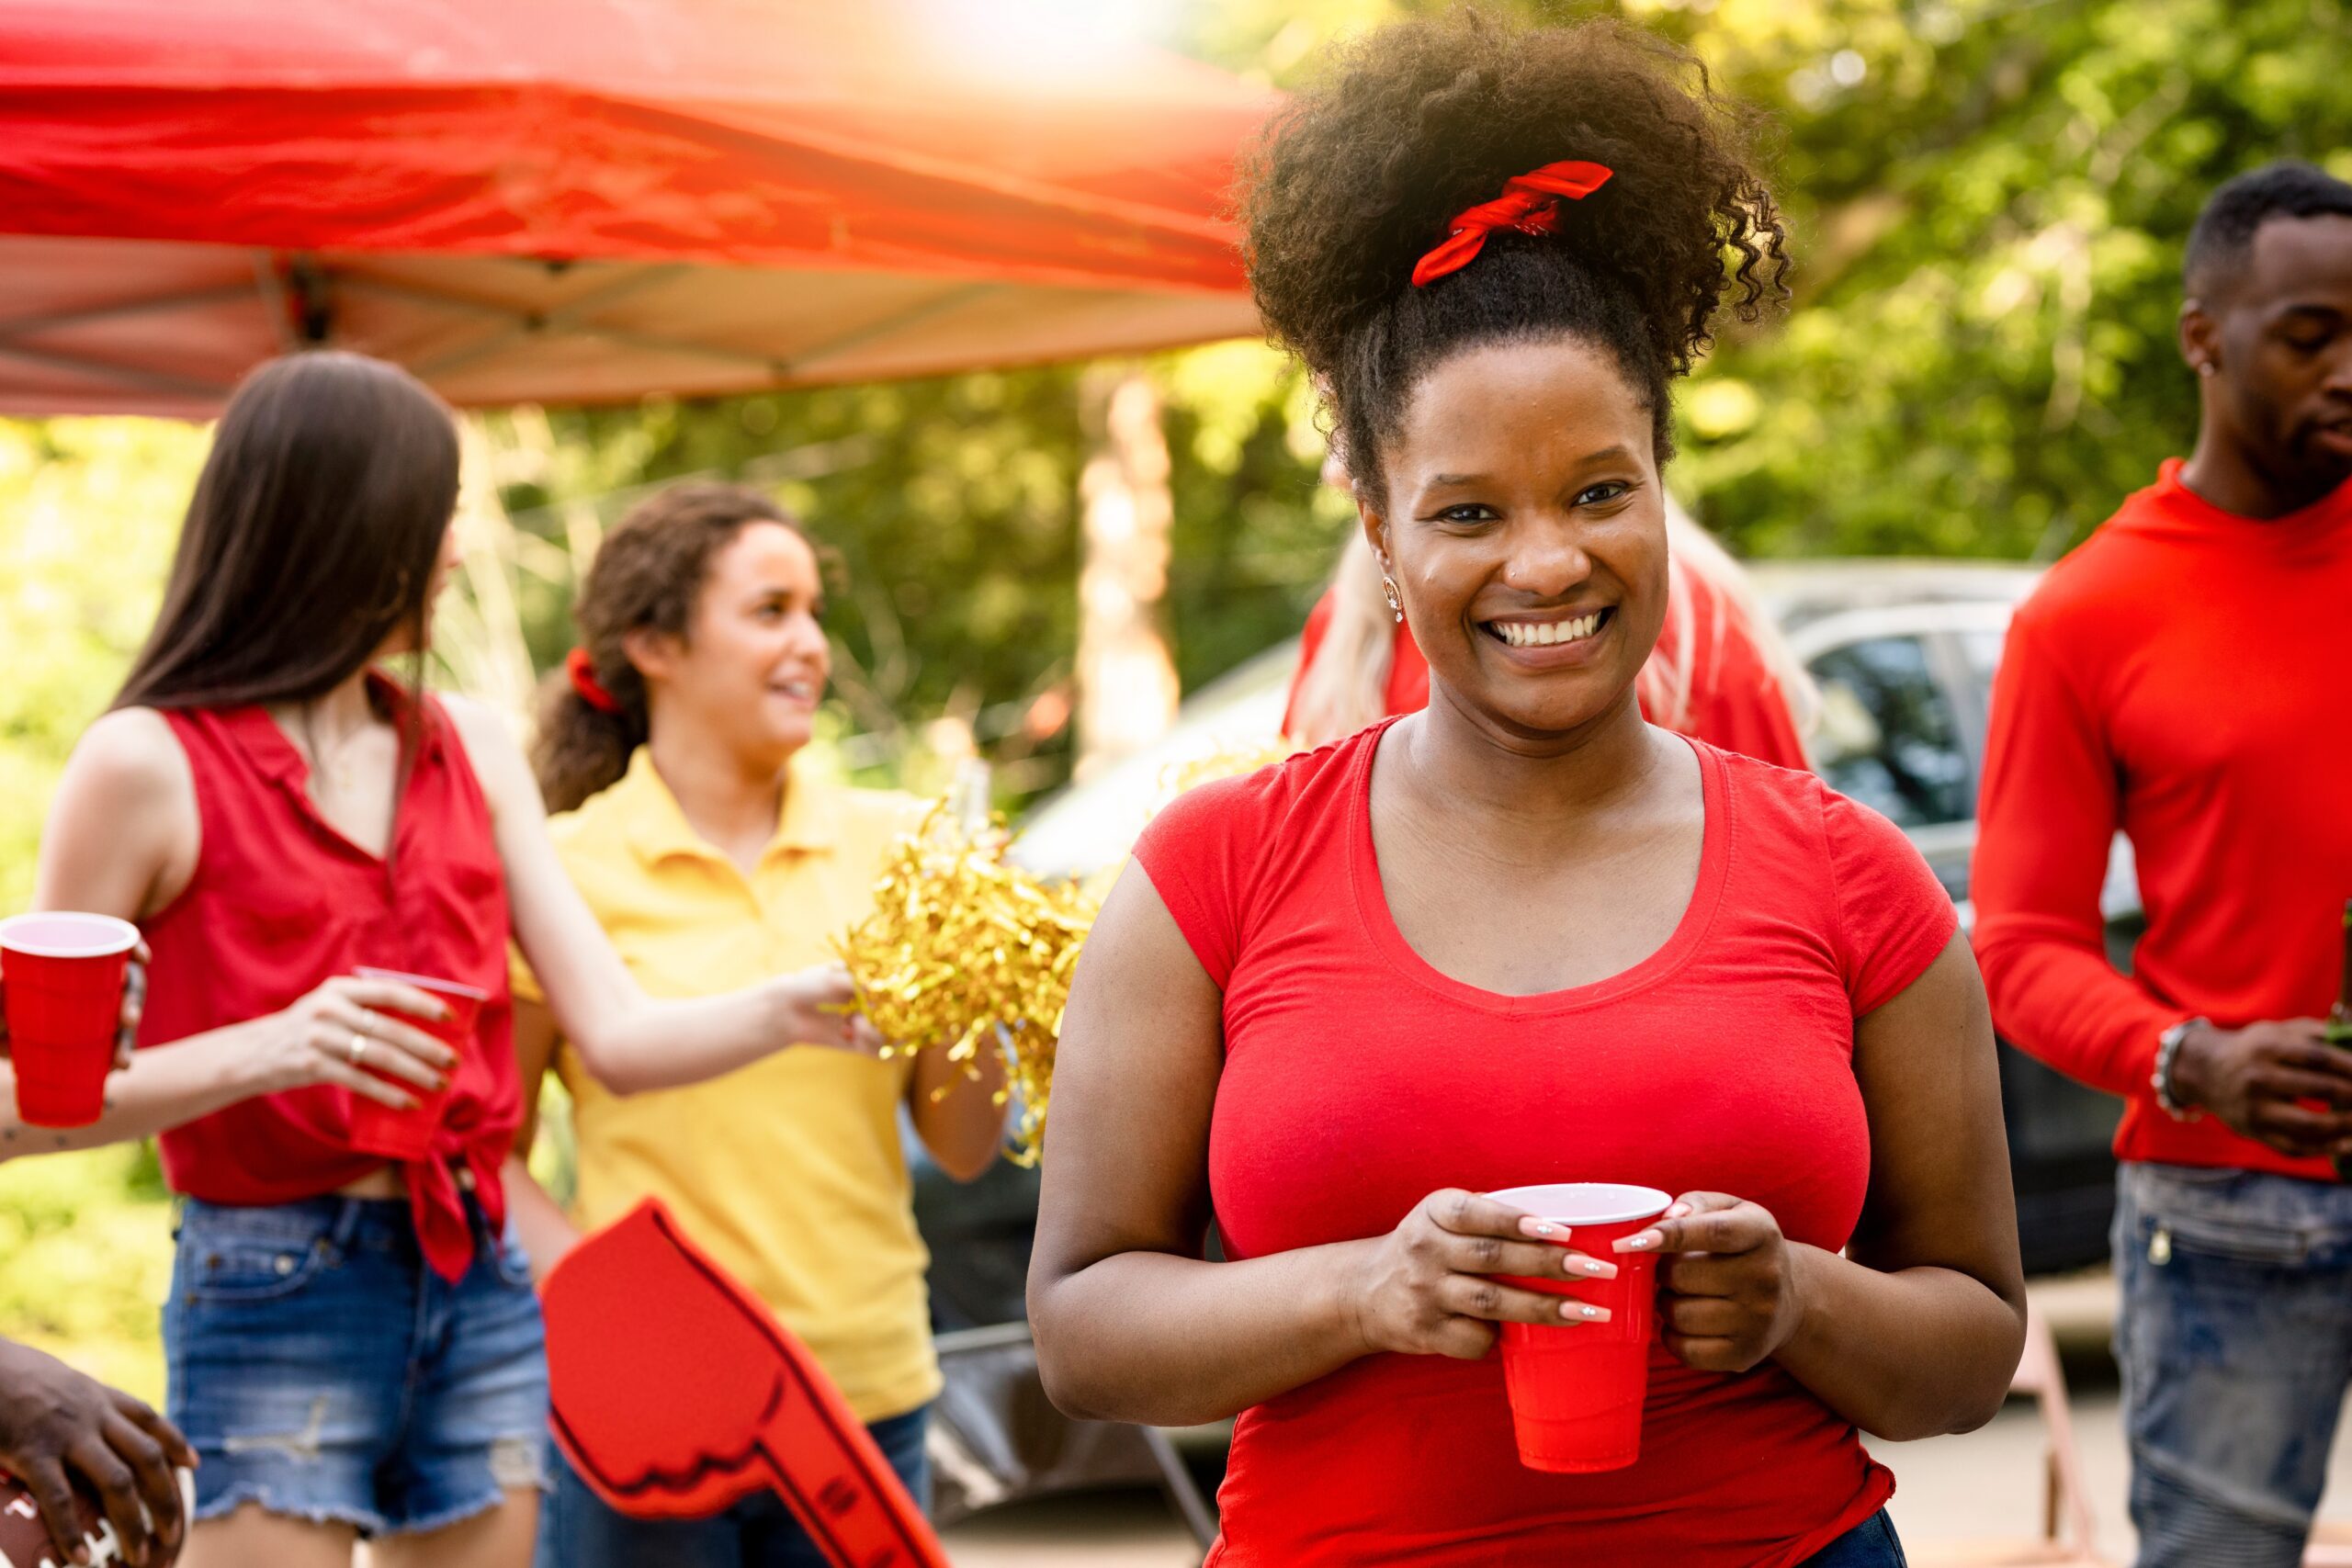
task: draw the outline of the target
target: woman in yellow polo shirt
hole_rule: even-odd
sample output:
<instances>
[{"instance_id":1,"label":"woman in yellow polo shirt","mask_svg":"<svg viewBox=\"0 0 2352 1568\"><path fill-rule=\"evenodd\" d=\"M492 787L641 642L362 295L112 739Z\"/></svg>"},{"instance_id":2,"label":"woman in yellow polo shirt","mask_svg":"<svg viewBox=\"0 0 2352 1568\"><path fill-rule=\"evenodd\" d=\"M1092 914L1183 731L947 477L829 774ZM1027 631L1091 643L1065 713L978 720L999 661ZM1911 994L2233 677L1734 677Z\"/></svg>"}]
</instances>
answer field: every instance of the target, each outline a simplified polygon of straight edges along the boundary
<instances>
[{"instance_id":1,"label":"woman in yellow polo shirt","mask_svg":"<svg viewBox=\"0 0 2352 1568\"><path fill-rule=\"evenodd\" d=\"M634 509L603 544L574 604L583 643L545 708L534 759L565 866L640 984L653 996L698 996L830 958L829 941L865 916L888 850L922 810L910 796L837 786L796 765L830 673L819 559L798 526L762 495L734 487L694 483L667 489ZM526 1100L550 1065L572 1094L578 1152L578 1195L568 1217L536 1191L518 1200L521 1235L542 1272L575 1234L612 1222L647 1194L661 1197L698 1244L765 1301L818 1357L920 1499L925 1410L940 1386L930 1341L925 1268L897 1123L902 1103L938 1165L960 1180L975 1178L992 1161L1003 1129L991 1082L970 1084L936 1052L886 1062L842 1051L788 1050L703 1085L621 1097L590 1077L526 985L517 985L516 1047ZM540 1529L541 1568L799 1568L824 1562L777 1499L763 1493L713 1519L654 1523L620 1517L564 1470Z\"/></svg>"}]
</instances>

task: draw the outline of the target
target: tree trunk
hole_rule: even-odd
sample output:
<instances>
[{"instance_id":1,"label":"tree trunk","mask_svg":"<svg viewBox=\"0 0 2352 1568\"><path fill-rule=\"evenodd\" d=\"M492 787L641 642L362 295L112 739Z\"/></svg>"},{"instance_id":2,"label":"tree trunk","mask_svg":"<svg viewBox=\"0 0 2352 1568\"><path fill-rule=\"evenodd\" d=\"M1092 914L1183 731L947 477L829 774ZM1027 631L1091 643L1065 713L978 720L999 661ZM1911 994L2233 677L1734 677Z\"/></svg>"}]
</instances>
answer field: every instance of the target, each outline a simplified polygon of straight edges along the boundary
<instances>
[{"instance_id":1,"label":"tree trunk","mask_svg":"<svg viewBox=\"0 0 2352 1568\"><path fill-rule=\"evenodd\" d=\"M1080 581L1080 622L1077 667L1079 756L1074 776L1081 781L1165 735L1175 716L1180 687L1162 622L1170 545L1170 464L1157 389L1140 369L1106 367L1087 378L1082 390L1088 424L1097 445L1081 475L1083 552Z\"/></svg>"}]
</instances>

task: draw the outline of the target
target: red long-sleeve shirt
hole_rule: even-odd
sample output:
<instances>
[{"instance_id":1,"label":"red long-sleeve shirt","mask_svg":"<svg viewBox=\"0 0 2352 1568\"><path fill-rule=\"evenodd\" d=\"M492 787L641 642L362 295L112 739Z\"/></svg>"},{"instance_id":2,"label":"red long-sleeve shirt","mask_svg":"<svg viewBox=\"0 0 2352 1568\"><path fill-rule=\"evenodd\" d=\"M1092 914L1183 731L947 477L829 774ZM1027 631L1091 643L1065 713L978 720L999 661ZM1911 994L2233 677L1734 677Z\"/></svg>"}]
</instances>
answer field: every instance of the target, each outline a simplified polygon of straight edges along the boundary
<instances>
[{"instance_id":1,"label":"red long-sleeve shirt","mask_svg":"<svg viewBox=\"0 0 2352 1568\"><path fill-rule=\"evenodd\" d=\"M1972 890L1976 907L1975 945L2002 1033L2061 1071L2127 1100L2115 1146L2120 1158L2334 1177L2325 1160L2294 1160L2234 1134L2213 1118L2178 1122L2156 1106L2149 1080L2162 1031L2181 1019L2201 1015L2222 1026L2325 1014L2337 990L2345 906L2352 878L2352 483L2295 514L2258 521L2222 512L2184 488L2177 459L2050 573L2017 613L1996 682ZM2120 828L2133 846L2148 926L2127 979L2106 958L2098 897L2113 834Z\"/></svg>"}]
</instances>

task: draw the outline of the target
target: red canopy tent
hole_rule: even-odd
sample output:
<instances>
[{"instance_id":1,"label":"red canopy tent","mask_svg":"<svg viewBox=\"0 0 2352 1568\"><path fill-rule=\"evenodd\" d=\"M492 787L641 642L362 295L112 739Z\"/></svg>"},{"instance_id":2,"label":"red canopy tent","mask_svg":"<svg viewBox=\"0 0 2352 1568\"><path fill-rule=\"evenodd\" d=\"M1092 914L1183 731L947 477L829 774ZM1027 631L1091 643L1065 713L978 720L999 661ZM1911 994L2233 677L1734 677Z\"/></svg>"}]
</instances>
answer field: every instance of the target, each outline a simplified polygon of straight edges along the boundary
<instances>
[{"instance_id":1,"label":"red canopy tent","mask_svg":"<svg viewBox=\"0 0 2352 1568\"><path fill-rule=\"evenodd\" d=\"M245 368L288 348L331 343L403 362L458 404L628 400L650 391L707 395L1150 349L1256 331L1223 197L1236 151L1273 104L1272 93L1190 61L1021 25L1022 7L984 0L0 0L0 411L211 413Z\"/></svg>"}]
</instances>

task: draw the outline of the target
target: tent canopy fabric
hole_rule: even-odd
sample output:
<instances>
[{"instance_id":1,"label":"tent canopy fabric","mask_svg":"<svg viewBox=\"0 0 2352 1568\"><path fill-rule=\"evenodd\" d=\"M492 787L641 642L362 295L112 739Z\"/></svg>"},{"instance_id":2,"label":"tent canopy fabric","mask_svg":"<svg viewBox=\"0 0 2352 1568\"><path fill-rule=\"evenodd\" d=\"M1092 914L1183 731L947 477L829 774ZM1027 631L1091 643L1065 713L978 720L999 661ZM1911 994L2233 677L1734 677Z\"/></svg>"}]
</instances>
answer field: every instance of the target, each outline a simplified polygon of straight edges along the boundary
<instances>
[{"instance_id":1,"label":"tent canopy fabric","mask_svg":"<svg viewBox=\"0 0 2352 1568\"><path fill-rule=\"evenodd\" d=\"M1257 331L1225 201L1236 153L1276 102L1271 91L1168 54L1031 25L998 0L0 0L0 411L210 413L252 364L305 344L352 347L405 363L458 404L621 401L656 391L695 397L1143 350Z\"/></svg>"}]
</instances>

